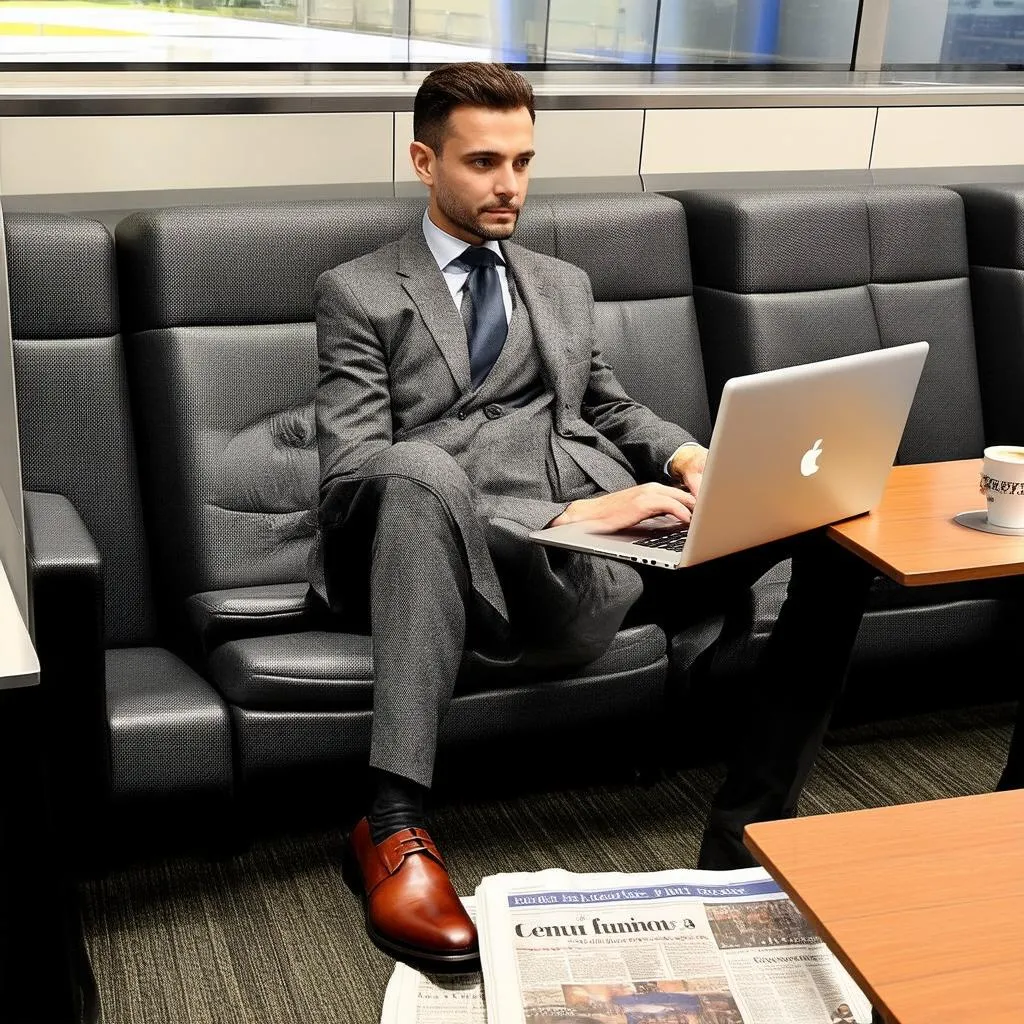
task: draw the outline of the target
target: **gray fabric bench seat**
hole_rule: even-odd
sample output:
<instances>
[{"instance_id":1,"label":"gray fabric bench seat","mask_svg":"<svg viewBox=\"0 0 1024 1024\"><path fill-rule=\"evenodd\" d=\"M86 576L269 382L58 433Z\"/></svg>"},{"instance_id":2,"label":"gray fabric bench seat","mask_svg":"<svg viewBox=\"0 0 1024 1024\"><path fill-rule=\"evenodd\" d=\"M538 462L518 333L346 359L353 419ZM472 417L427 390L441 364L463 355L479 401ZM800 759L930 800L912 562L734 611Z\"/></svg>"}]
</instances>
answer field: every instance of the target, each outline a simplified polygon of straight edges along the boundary
<instances>
[{"instance_id":1,"label":"gray fabric bench seat","mask_svg":"<svg viewBox=\"0 0 1024 1024\"><path fill-rule=\"evenodd\" d=\"M897 457L898 464L978 458L986 441L976 355L963 202L953 190L911 187L673 192L686 209L700 338L713 410L728 377L923 340L931 348ZM976 586L905 588L880 580L874 588L854 652L850 688L906 687L908 664L952 685L961 683L965 661L980 643L998 651L1021 623L1016 603L980 596ZM750 670L784 598L788 570L783 564L757 586L753 633L714 663L721 678Z\"/></svg>"},{"instance_id":2,"label":"gray fabric bench seat","mask_svg":"<svg viewBox=\"0 0 1024 1024\"><path fill-rule=\"evenodd\" d=\"M114 243L101 223L64 215L10 214L5 220L23 485L26 491L26 529L42 687L48 719L47 753L67 855L93 862L106 842L107 808L112 794L144 796L157 808L161 798L182 792L202 793L216 803L231 795L230 719L214 688L167 648L159 624L140 498L134 436L122 348Z\"/></svg>"},{"instance_id":3,"label":"gray fabric bench seat","mask_svg":"<svg viewBox=\"0 0 1024 1024\"><path fill-rule=\"evenodd\" d=\"M300 768L313 763L365 761L369 752L372 698L372 649L368 636L335 632L311 631L235 640L222 645L211 656L207 672L229 706L236 726L240 781L253 783L288 768ZM519 739L532 742L540 732L567 727L576 732L607 732L610 726L638 731L661 717L667 661L665 636L657 626L645 625L620 630L607 653L572 673L544 674L528 667L499 663L471 651L466 656L451 708L443 726L442 741L458 746Z\"/></svg>"},{"instance_id":4,"label":"gray fabric bench seat","mask_svg":"<svg viewBox=\"0 0 1024 1024\"><path fill-rule=\"evenodd\" d=\"M305 589L306 560L313 532L318 485L314 408L317 362L312 291L319 273L395 239L422 216L422 201L394 199L157 210L129 215L117 228L129 384L137 414L140 476L156 585L175 646L215 686L231 711L239 787L274 773L275 767L335 761L365 764L372 697L369 639L325 624L322 611L308 605ZM593 281L599 342L627 390L706 440L710 422L694 312L684 213L677 203L658 195L542 197L526 206L516 236L518 243L581 265ZM599 662L569 675L498 665L479 652L470 652L442 740L474 743L517 727L528 733L553 721L616 726L628 719L657 718L667 670L667 640L657 627L624 630Z\"/></svg>"},{"instance_id":5,"label":"gray fabric bench seat","mask_svg":"<svg viewBox=\"0 0 1024 1024\"><path fill-rule=\"evenodd\" d=\"M959 186L957 190L964 201L979 372L988 444L1024 444L1024 402L1021 397L1024 386L1024 184L1019 183Z\"/></svg>"}]
</instances>

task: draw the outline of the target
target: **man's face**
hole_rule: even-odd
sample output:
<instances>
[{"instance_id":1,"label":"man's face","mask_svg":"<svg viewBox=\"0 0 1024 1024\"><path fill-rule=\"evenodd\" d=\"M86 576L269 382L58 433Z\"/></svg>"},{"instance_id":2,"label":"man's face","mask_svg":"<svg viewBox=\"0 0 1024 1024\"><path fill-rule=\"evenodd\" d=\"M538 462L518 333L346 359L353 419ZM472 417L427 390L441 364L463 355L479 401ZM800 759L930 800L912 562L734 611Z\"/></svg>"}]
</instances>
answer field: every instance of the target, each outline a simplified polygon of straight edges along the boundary
<instances>
[{"instance_id":1,"label":"man's face","mask_svg":"<svg viewBox=\"0 0 1024 1024\"><path fill-rule=\"evenodd\" d=\"M431 190L429 214L436 226L474 245L486 240L508 238L514 230L528 187L530 162L533 156L533 122L525 106L508 112L479 107L460 106L451 111L440 155L421 143L413 142L410 152L417 175Z\"/></svg>"}]
</instances>

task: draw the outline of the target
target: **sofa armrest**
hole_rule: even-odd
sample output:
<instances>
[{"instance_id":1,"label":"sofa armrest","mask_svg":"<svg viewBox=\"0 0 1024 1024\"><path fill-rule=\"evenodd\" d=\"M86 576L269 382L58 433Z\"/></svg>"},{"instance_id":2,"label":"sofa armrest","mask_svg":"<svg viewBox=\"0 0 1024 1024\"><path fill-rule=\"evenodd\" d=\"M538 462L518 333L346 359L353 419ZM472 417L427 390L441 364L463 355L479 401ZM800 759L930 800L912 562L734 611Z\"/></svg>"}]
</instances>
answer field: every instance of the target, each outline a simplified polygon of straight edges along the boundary
<instances>
[{"instance_id":1,"label":"sofa armrest","mask_svg":"<svg viewBox=\"0 0 1024 1024\"><path fill-rule=\"evenodd\" d=\"M94 659L97 666L102 666L104 642L103 601L103 568L100 554L90 533L70 501L62 495L37 492L25 492L25 531L36 646L44 672L44 663L69 657L77 663L82 657Z\"/></svg>"},{"instance_id":2,"label":"sofa armrest","mask_svg":"<svg viewBox=\"0 0 1024 1024\"><path fill-rule=\"evenodd\" d=\"M109 774L109 739L106 715L103 561L90 533L70 501L62 495L37 492L25 492L26 542L35 642L40 664L40 712L46 725L47 749L58 833L66 827L76 839L73 848L83 846L82 839L96 830Z\"/></svg>"},{"instance_id":3,"label":"sofa armrest","mask_svg":"<svg viewBox=\"0 0 1024 1024\"><path fill-rule=\"evenodd\" d=\"M100 574L102 569L100 555L90 533L69 499L60 494L26 491L25 496L26 543L34 575L62 572L73 573Z\"/></svg>"},{"instance_id":4,"label":"sofa armrest","mask_svg":"<svg viewBox=\"0 0 1024 1024\"><path fill-rule=\"evenodd\" d=\"M308 584L304 581L205 592L194 595L186 601L186 611L204 655L208 656L218 647L227 642L279 633L293 633L317 627L317 609L310 601Z\"/></svg>"}]
</instances>

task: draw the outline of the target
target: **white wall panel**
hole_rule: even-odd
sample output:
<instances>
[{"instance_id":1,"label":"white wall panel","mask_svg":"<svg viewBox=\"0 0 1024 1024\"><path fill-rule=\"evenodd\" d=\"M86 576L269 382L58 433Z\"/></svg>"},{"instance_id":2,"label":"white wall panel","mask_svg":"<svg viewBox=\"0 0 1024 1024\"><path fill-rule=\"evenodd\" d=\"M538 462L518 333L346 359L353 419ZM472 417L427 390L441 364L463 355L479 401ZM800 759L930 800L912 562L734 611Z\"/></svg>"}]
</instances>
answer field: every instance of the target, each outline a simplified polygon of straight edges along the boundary
<instances>
[{"instance_id":1,"label":"white wall panel","mask_svg":"<svg viewBox=\"0 0 1024 1024\"><path fill-rule=\"evenodd\" d=\"M830 169L865 169L869 166L876 108L778 108L647 110L641 174L671 174L713 172L787 171Z\"/></svg>"},{"instance_id":2,"label":"white wall panel","mask_svg":"<svg viewBox=\"0 0 1024 1024\"><path fill-rule=\"evenodd\" d=\"M537 155L532 166L531 178L635 177L638 172L644 115L642 110L592 110L570 111L541 110L536 113L535 146ZM395 113L395 181L407 182L416 180L407 153L412 139L412 112Z\"/></svg>"},{"instance_id":3,"label":"white wall panel","mask_svg":"<svg viewBox=\"0 0 1024 1024\"><path fill-rule=\"evenodd\" d=\"M879 112L872 164L872 168L947 167L1024 164L1024 106L964 106L952 107L882 108Z\"/></svg>"},{"instance_id":4,"label":"white wall panel","mask_svg":"<svg viewBox=\"0 0 1024 1024\"><path fill-rule=\"evenodd\" d=\"M0 564L0 689L17 688L38 684L39 678L39 662L22 614L21 602L16 599L4 568Z\"/></svg>"},{"instance_id":5,"label":"white wall panel","mask_svg":"<svg viewBox=\"0 0 1024 1024\"><path fill-rule=\"evenodd\" d=\"M391 182L394 115L385 113L325 113L262 115L212 115L0 118L0 173L5 195L24 195L283 185L311 185L350 182Z\"/></svg>"},{"instance_id":6,"label":"white wall panel","mask_svg":"<svg viewBox=\"0 0 1024 1024\"><path fill-rule=\"evenodd\" d=\"M27 621L29 616L29 605L24 535L24 522L13 348L10 321L8 278L2 219L0 219L0 575L4 586L9 585L21 616ZM0 607L0 652L8 641L14 643L12 630L19 624Z\"/></svg>"}]
</instances>

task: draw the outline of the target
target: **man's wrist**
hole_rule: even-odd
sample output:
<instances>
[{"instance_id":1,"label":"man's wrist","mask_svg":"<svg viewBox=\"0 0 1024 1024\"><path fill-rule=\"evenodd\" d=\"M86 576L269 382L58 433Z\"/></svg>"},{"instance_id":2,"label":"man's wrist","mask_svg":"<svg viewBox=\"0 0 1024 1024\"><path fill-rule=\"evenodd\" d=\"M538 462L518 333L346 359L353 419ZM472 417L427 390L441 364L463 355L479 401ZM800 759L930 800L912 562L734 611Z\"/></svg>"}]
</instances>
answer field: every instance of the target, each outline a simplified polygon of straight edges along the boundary
<instances>
[{"instance_id":1,"label":"man's wrist","mask_svg":"<svg viewBox=\"0 0 1024 1024\"><path fill-rule=\"evenodd\" d=\"M665 474L675 479L680 479L693 458L696 458L703 449L699 442L691 441L680 445L671 455L665 466Z\"/></svg>"}]
</instances>

